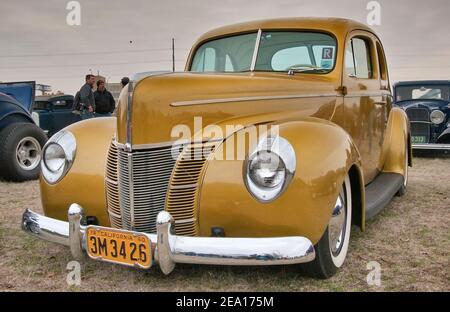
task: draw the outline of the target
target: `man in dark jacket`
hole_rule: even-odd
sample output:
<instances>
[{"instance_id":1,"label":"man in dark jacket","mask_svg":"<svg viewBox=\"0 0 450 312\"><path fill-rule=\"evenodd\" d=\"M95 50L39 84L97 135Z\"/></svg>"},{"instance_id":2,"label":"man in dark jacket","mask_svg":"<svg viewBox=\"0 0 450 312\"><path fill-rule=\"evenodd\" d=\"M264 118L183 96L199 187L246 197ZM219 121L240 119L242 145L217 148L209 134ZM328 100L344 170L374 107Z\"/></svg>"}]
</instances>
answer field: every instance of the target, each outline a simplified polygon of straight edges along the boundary
<instances>
[{"instance_id":1,"label":"man in dark jacket","mask_svg":"<svg viewBox=\"0 0 450 312\"><path fill-rule=\"evenodd\" d=\"M88 74L85 78L85 84L81 88L79 92L79 104L77 101L77 109L81 111L81 118L83 119L88 118L92 118L95 110L95 102L94 95L92 89L95 83L95 76Z\"/></svg>"},{"instance_id":2,"label":"man in dark jacket","mask_svg":"<svg viewBox=\"0 0 450 312\"><path fill-rule=\"evenodd\" d=\"M110 116L113 111L114 111L115 107L115 101L111 93L107 90L106 91L105 82L101 80L97 81L97 89L94 93L95 103L95 110L96 114L103 116Z\"/></svg>"}]
</instances>

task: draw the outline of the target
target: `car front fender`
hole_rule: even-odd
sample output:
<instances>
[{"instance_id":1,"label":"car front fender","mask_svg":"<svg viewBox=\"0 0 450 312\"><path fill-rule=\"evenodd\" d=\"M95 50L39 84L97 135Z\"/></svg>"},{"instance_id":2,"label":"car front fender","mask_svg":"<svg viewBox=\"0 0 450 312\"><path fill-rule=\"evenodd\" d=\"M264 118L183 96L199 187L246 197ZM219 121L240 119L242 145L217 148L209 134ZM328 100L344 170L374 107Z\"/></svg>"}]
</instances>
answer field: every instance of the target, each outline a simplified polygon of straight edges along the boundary
<instances>
[{"instance_id":1,"label":"car front fender","mask_svg":"<svg viewBox=\"0 0 450 312\"><path fill-rule=\"evenodd\" d=\"M67 208L74 202L86 207L86 216L95 216L101 225L109 226L110 222L107 212L105 189L105 172L108 150L116 130L116 117L106 117L89 119L73 124L65 128L75 136L77 147L75 160L71 168L65 177L60 181L53 185L48 184L41 176L40 184L42 203L44 210L46 216L62 220L67 220Z\"/></svg>"},{"instance_id":2,"label":"car front fender","mask_svg":"<svg viewBox=\"0 0 450 312\"><path fill-rule=\"evenodd\" d=\"M437 144L450 144L450 124L448 128L443 131L440 135L437 140Z\"/></svg>"},{"instance_id":3,"label":"car front fender","mask_svg":"<svg viewBox=\"0 0 450 312\"><path fill-rule=\"evenodd\" d=\"M279 125L279 135L289 141L296 153L296 171L290 185L280 197L269 203L263 203L254 198L247 189L244 182L246 171L245 160L220 159L224 152L225 143L217 147L214 153L214 157L209 159L205 170L199 198L199 233L202 237L211 235L211 229L215 227L223 228L226 236L235 237L266 237L302 235L309 238L314 244L318 242L327 226L341 186L347 173L355 168L360 185L352 191L361 195L357 224L363 228L364 221L364 195L360 155L349 135L339 126L331 122L315 118L308 118L301 121L291 121Z\"/></svg>"}]
</instances>

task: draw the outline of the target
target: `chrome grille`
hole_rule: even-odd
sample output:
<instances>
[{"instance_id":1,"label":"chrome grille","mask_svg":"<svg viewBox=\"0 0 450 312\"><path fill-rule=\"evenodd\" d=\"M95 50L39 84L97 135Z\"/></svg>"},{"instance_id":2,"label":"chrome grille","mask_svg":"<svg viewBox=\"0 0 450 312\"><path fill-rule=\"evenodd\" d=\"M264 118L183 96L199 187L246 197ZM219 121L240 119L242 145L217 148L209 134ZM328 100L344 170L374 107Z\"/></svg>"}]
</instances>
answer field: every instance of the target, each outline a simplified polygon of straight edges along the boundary
<instances>
[{"instance_id":1,"label":"chrome grille","mask_svg":"<svg viewBox=\"0 0 450 312\"><path fill-rule=\"evenodd\" d=\"M431 133L430 124L430 114L428 109L422 108L413 107L406 110L407 115L410 121L411 137L425 137L425 141L427 144L430 140Z\"/></svg>"},{"instance_id":2,"label":"chrome grille","mask_svg":"<svg viewBox=\"0 0 450 312\"><path fill-rule=\"evenodd\" d=\"M152 233L156 232L156 215L165 208L165 203L169 181L174 166L179 153L177 148L172 149L172 145L156 148L127 152L113 143L110 148L108 155L106 178L107 200L111 224L112 226L130 230Z\"/></svg>"},{"instance_id":3,"label":"chrome grille","mask_svg":"<svg viewBox=\"0 0 450 312\"><path fill-rule=\"evenodd\" d=\"M425 142L423 143L429 143L431 134L430 124L426 123L411 122L410 126L411 132L411 136L414 137L425 137Z\"/></svg>"},{"instance_id":4,"label":"chrome grille","mask_svg":"<svg viewBox=\"0 0 450 312\"><path fill-rule=\"evenodd\" d=\"M177 234L194 236L198 234L197 219L197 206L199 187L205 162L220 141L208 143L195 143L184 146L170 146L127 152L113 142L108 152L108 156L105 182L108 208L111 224L114 227L150 233L156 232L156 217L158 213L166 208L172 215L176 221L175 230Z\"/></svg>"},{"instance_id":5,"label":"chrome grille","mask_svg":"<svg viewBox=\"0 0 450 312\"><path fill-rule=\"evenodd\" d=\"M176 234L180 235L193 236L198 235L197 216L197 209L199 186L205 162L215 148L217 142L211 142L207 143L196 143L187 145L179 156L171 177L167 199L167 210L174 218L176 223L175 226Z\"/></svg>"},{"instance_id":6,"label":"chrome grille","mask_svg":"<svg viewBox=\"0 0 450 312\"><path fill-rule=\"evenodd\" d=\"M113 142L109 149L108 153L105 178L105 184L107 203L111 226L118 228L122 227L120 206L119 204L119 200L118 181L117 177L118 167L118 154L117 147Z\"/></svg>"},{"instance_id":7,"label":"chrome grille","mask_svg":"<svg viewBox=\"0 0 450 312\"><path fill-rule=\"evenodd\" d=\"M122 227L126 229L151 233L156 232L156 217L159 212L165 210L165 203L169 181L176 160L172 155L172 146L146 150L140 150L129 153L119 149L119 198L122 215Z\"/></svg>"},{"instance_id":8,"label":"chrome grille","mask_svg":"<svg viewBox=\"0 0 450 312\"><path fill-rule=\"evenodd\" d=\"M429 122L430 120L429 116L429 112L427 109L423 108L408 108L406 111L408 117L411 122Z\"/></svg>"}]
</instances>

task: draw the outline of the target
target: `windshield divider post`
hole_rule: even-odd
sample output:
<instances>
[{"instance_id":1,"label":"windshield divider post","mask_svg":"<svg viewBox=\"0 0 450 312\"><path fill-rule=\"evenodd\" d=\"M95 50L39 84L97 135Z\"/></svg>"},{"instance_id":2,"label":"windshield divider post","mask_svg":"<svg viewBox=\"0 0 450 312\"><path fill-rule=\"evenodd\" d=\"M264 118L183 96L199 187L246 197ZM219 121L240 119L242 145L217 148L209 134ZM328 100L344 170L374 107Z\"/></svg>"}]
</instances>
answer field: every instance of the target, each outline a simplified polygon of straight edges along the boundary
<instances>
[{"instance_id":1,"label":"windshield divider post","mask_svg":"<svg viewBox=\"0 0 450 312\"><path fill-rule=\"evenodd\" d=\"M259 28L257 36L253 53L252 61L250 71L252 72L255 70L257 58L259 48L262 32L261 28L260 30Z\"/></svg>"}]
</instances>

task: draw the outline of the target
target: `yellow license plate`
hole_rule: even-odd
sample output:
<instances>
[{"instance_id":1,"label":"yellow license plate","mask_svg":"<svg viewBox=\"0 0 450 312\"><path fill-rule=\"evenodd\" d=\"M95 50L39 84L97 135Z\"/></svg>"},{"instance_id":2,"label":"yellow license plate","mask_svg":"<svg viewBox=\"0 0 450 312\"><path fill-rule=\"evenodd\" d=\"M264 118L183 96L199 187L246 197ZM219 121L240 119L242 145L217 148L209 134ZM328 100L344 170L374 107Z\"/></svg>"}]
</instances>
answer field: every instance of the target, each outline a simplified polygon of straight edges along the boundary
<instances>
[{"instance_id":1,"label":"yellow license plate","mask_svg":"<svg viewBox=\"0 0 450 312\"><path fill-rule=\"evenodd\" d=\"M86 247L89 257L95 259L130 266L145 268L151 267L152 263L151 241L145 234L128 231L94 226L88 226L86 229Z\"/></svg>"}]
</instances>

